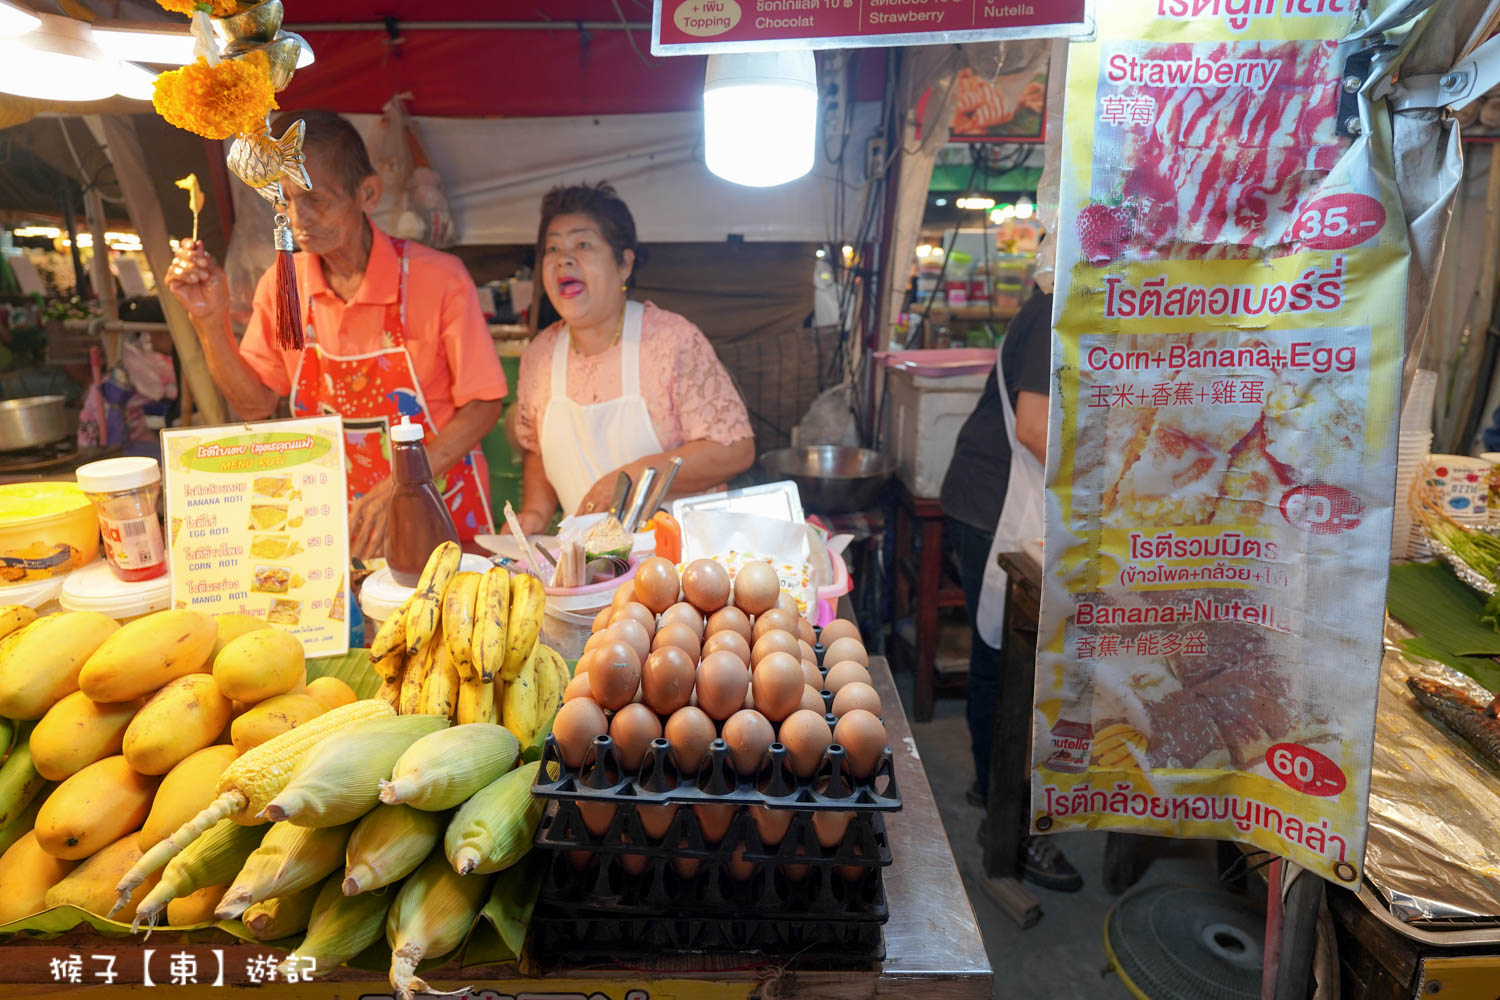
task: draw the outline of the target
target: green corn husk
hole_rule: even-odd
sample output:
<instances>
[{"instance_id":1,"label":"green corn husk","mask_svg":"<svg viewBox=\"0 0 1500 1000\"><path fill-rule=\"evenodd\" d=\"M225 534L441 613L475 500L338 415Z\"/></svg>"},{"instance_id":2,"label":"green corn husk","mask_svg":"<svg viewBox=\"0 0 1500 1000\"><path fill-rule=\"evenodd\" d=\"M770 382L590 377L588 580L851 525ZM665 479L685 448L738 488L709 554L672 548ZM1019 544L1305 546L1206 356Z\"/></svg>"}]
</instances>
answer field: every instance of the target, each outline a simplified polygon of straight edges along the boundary
<instances>
[{"instance_id":1,"label":"green corn husk","mask_svg":"<svg viewBox=\"0 0 1500 1000\"><path fill-rule=\"evenodd\" d=\"M458 811L448 825L444 840L444 851L454 871L461 875L493 873L508 868L528 852L545 807L545 800L532 796L531 790L541 762L533 762L506 774L472 796Z\"/></svg>"},{"instance_id":2,"label":"green corn husk","mask_svg":"<svg viewBox=\"0 0 1500 1000\"><path fill-rule=\"evenodd\" d=\"M347 895L354 895L395 883L413 871L429 856L442 834L448 818L444 814L419 810L407 805L389 805L381 804L359 821L350 837L346 852L346 868L341 890Z\"/></svg>"},{"instance_id":3,"label":"green corn husk","mask_svg":"<svg viewBox=\"0 0 1500 1000\"><path fill-rule=\"evenodd\" d=\"M143 921L153 928L169 902L205 887L226 884L236 877L251 854L261 842L268 829L263 826L245 827L231 819L224 819L174 857L165 867L161 880L139 904L132 926L135 931Z\"/></svg>"},{"instance_id":4,"label":"green corn husk","mask_svg":"<svg viewBox=\"0 0 1500 1000\"><path fill-rule=\"evenodd\" d=\"M246 928L257 940L264 941L278 940L306 931L313 907L322 887L316 883L296 892L260 901L247 908L242 915L242 921Z\"/></svg>"},{"instance_id":5,"label":"green corn husk","mask_svg":"<svg viewBox=\"0 0 1500 1000\"><path fill-rule=\"evenodd\" d=\"M277 968L285 975L295 972L303 976L323 975L346 962L380 939L395 893L366 893L352 898L342 892L340 878L336 875L324 882L313 906L305 938Z\"/></svg>"},{"instance_id":6,"label":"green corn husk","mask_svg":"<svg viewBox=\"0 0 1500 1000\"><path fill-rule=\"evenodd\" d=\"M283 790L268 805L264 814L273 822L290 821L304 826L327 827L353 822L371 810L379 802L380 782L389 777L398 759L416 740L449 726L446 717L427 715L410 715L371 720L334 734L322 741L303 759Z\"/></svg>"},{"instance_id":7,"label":"green corn husk","mask_svg":"<svg viewBox=\"0 0 1500 1000\"><path fill-rule=\"evenodd\" d=\"M414 973L425 956L440 956L452 951L462 943L489 896L491 878L466 878L455 874L442 855L434 853L400 887L386 920L386 939L392 950L390 982L400 1000L411 1000L415 992L429 992L427 984Z\"/></svg>"},{"instance_id":8,"label":"green corn husk","mask_svg":"<svg viewBox=\"0 0 1500 1000\"><path fill-rule=\"evenodd\" d=\"M247 859L241 871L225 894L214 914L221 919L233 919L240 916L251 903L293 893L318 883L340 869L353 824L322 828L304 827L289 823L279 823L270 827L260 845Z\"/></svg>"},{"instance_id":9,"label":"green corn husk","mask_svg":"<svg viewBox=\"0 0 1500 1000\"><path fill-rule=\"evenodd\" d=\"M380 783L380 801L389 804L405 803L421 810L442 811L456 807L515 766L521 749L516 737L503 726L482 722L457 726L422 737L403 753L397 762L390 780Z\"/></svg>"}]
</instances>

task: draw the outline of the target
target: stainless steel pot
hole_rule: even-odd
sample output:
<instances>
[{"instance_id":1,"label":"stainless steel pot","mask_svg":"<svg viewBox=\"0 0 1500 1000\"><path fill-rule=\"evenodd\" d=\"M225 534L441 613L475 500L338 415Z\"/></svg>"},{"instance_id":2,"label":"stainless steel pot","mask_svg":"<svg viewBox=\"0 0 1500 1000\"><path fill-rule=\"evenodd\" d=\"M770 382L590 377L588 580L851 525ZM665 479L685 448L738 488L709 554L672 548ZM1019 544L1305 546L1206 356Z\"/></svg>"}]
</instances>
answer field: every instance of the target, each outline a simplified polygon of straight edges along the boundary
<instances>
[{"instance_id":1,"label":"stainless steel pot","mask_svg":"<svg viewBox=\"0 0 1500 1000\"><path fill-rule=\"evenodd\" d=\"M867 449L839 446L815 446L775 450L760 456L760 467L771 480L790 479L796 482L804 508L813 512L836 513L866 509L873 504L881 489L896 471L896 459L892 456Z\"/></svg>"},{"instance_id":2,"label":"stainless steel pot","mask_svg":"<svg viewBox=\"0 0 1500 1000\"><path fill-rule=\"evenodd\" d=\"M65 439L69 434L62 395L48 395L0 401L0 451L18 451L53 443Z\"/></svg>"}]
</instances>

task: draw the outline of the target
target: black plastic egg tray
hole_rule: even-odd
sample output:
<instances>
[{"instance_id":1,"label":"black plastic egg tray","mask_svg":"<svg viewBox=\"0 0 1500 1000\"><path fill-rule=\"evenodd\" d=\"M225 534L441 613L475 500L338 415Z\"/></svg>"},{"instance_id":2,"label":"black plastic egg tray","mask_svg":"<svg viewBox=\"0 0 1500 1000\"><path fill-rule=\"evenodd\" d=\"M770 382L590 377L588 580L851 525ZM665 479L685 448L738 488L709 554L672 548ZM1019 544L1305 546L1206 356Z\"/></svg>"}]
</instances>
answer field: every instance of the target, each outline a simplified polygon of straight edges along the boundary
<instances>
[{"instance_id":1,"label":"black plastic egg tray","mask_svg":"<svg viewBox=\"0 0 1500 1000\"><path fill-rule=\"evenodd\" d=\"M696 859L712 865L726 865L732 860L758 863L858 867L884 867L891 864L892 857L882 815L874 812L853 812L840 842L826 848L820 844L811 811L794 812L785 833L777 843L766 843L751 811L762 807L738 807L721 839L715 844L705 834L698 816L688 807L679 807L662 837L651 838L634 804L619 805L603 832L593 833L576 801L564 799L549 804L534 839L537 846L550 850L620 854L669 859Z\"/></svg>"},{"instance_id":2,"label":"black plastic egg tray","mask_svg":"<svg viewBox=\"0 0 1500 1000\"><path fill-rule=\"evenodd\" d=\"M578 768L570 768L564 763L554 736L548 735L533 792L538 797L606 804L752 805L803 811L842 810L867 811L896 811L902 807L890 747L884 747L872 775L858 780L851 773L844 748L832 744L812 777L800 778L792 772L784 745L774 742L758 775L742 776L734 771L727 743L721 737L712 741L697 774L680 769L670 743L664 738L655 739L647 749L639 770L625 768L609 735L598 735Z\"/></svg>"},{"instance_id":3,"label":"black plastic egg tray","mask_svg":"<svg viewBox=\"0 0 1500 1000\"><path fill-rule=\"evenodd\" d=\"M838 867L810 865L800 868L765 863L756 864L745 879L735 878L728 867L703 863L689 876L678 871L683 859L645 858L641 870L627 869L625 855L600 854L583 858L561 851L552 855L532 922L533 948L541 957L594 958L617 962L621 953L738 951L797 956L799 961L862 964L883 957L881 927L889 915L880 868L863 869L851 880Z\"/></svg>"}]
</instances>

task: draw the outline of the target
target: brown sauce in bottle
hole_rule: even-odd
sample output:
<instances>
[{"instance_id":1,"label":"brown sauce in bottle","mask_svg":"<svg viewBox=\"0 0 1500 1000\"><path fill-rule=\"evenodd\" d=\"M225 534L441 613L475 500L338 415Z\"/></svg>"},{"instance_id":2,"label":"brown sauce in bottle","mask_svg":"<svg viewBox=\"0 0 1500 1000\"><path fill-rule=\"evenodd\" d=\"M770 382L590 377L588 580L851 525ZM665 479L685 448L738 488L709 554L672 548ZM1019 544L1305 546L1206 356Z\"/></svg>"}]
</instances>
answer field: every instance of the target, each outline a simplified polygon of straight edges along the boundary
<instances>
[{"instance_id":1,"label":"brown sauce in bottle","mask_svg":"<svg viewBox=\"0 0 1500 1000\"><path fill-rule=\"evenodd\" d=\"M444 541L458 541L458 534L450 513L436 487L423 440L423 428L403 417L401 423L392 427L390 433L392 473L395 485L389 504L386 544L386 557L391 574L397 584L406 587L415 587L433 550Z\"/></svg>"}]
</instances>

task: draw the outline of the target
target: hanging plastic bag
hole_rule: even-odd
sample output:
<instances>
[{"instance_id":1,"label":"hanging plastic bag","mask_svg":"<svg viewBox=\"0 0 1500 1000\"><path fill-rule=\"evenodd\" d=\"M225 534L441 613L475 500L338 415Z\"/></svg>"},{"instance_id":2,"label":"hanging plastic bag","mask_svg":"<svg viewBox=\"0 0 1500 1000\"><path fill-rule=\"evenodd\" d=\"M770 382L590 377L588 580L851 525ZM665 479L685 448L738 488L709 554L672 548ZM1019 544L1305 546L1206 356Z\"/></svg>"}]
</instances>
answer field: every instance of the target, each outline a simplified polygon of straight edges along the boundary
<instances>
[{"instance_id":1,"label":"hanging plastic bag","mask_svg":"<svg viewBox=\"0 0 1500 1000\"><path fill-rule=\"evenodd\" d=\"M121 364L130 383L141 396L151 400L176 399L177 391L176 377L170 358L152 348L148 336L142 332L123 338Z\"/></svg>"},{"instance_id":2,"label":"hanging plastic bag","mask_svg":"<svg viewBox=\"0 0 1500 1000\"><path fill-rule=\"evenodd\" d=\"M442 178L432 166L417 136L401 94L391 98L382 109L382 116L374 126L369 142L372 162L384 185L382 200L375 214L379 225L390 234L440 248L451 246L456 241L456 226L443 186Z\"/></svg>"}]
</instances>

